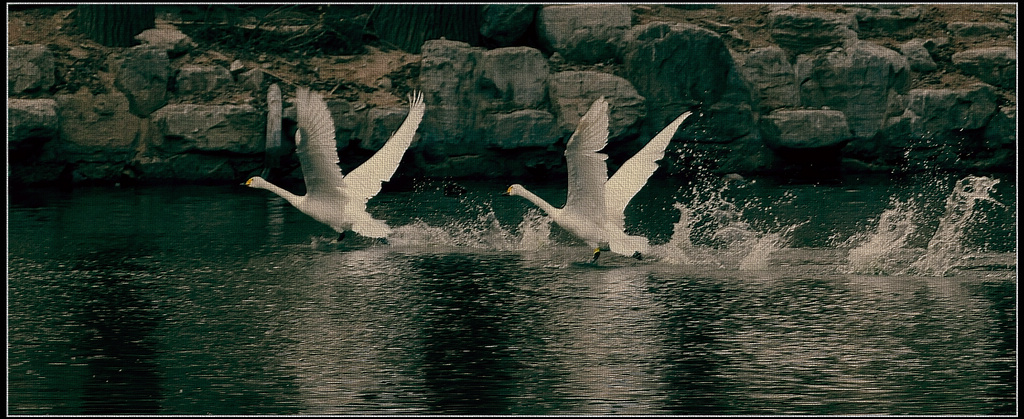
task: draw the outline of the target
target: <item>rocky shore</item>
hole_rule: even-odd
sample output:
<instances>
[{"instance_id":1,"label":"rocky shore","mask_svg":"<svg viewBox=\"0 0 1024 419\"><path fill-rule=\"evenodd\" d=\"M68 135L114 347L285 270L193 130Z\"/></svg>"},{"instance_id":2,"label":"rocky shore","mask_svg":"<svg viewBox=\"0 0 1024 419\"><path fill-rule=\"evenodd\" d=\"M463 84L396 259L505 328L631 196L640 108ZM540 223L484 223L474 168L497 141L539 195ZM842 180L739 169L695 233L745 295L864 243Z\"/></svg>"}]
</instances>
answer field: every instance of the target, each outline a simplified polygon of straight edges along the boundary
<instances>
[{"instance_id":1,"label":"rocky shore","mask_svg":"<svg viewBox=\"0 0 1024 419\"><path fill-rule=\"evenodd\" d=\"M155 28L139 34L140 46L107 49L85 38L73 25L74 8L49 6L9 12L9 182L25 184L61 182L238 182L262 170L267 115L266 92L273 82L282 86L286 137L294 135L294 112L289 103L297 84L325 91L334 114L343 169L353 166L380 147L406 116L406 94L417 89L426 93L427 114L397 176L438 178L552 176L564 173L563 146L583 113L594 99L604 95L611 105L610 166L612 170L678 114L691 109L696 115L676 134L663 165L663 176L684 176L698 167L718 173L902 173L926 171L1014 171L1016 158L1016 4L786 5L490 5L483 7L481 31L486 47L444 39L427 41L418 55L369 44L360 54L334 55L312 52L302 59L204 46L185 33L181 9L162 7ZM301 172L285 170L280 177L298 177Z\"/></svg>"}]
</instances>

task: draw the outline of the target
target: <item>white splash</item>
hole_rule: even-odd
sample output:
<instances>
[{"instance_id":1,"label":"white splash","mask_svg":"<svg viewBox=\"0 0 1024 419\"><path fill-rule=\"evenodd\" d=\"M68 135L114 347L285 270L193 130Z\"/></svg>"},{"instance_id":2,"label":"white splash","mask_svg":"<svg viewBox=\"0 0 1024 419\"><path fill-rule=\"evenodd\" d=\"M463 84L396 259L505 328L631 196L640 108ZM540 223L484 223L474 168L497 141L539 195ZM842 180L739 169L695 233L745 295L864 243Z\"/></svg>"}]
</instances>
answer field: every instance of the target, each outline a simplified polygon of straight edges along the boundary
<instances>
[{"instance_id":1,"label":"white splash","mask_svg":"<svg viewBox=\"0 0 1024 419\"><path fill-rule=\"evenodd\" d=\"M854 245L849 252L845 273L871 274L875 275L900 273L904 269L899 267L900 261L907 259L900 256L907 251L904 247L908 238L915 230L913 222L916 212L912 209L913 201L904 202L894 200L886 210L880 215L878 224L874 230L856 234L848 240L847 244Z\"/></svg>"},{"instance_id":2,"label":"white splash","mask_svg":"<svg viewBox=\"0 0 1024 419\"><path fill-rule=\"evenodd\" d=\"M945 212L940 220L938 229L929 241L925 255L911 265L911 270L920 274L938 276L944 276L962 260L969 252L963 244L972 223L980 213L976 204L982 201L988 201L998 205L1002 205L991 196L995 186L1000 180L986 177L969 176L957 182L952 191L946 200Z\"/></svg>"}]
</instances>

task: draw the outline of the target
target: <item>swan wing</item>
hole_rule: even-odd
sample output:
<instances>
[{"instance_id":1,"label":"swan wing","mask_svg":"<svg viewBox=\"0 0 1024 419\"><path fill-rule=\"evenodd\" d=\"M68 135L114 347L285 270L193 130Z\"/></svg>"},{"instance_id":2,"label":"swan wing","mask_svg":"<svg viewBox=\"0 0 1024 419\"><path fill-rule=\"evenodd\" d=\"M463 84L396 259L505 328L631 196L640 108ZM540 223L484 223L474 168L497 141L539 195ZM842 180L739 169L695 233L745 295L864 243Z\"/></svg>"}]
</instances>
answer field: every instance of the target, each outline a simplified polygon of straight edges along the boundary
<instances>
[{"instance_id":1,"label":"swan wing","mask_svg":"<svg viewBox=\"0 0 1024 419\"><path fill-rule=\"evenodd\" d=\"M344 178L338 165L339 160L333 120L325 102L321 95L306 88L301 87L296 90L296 98L298 131L296 135L296 147L308 195L327 196L336 194L337 188L341 186Z\"/></svg>"},{"instance_id":2,"label":"swan wing","mask_svg":"<svg viewBox=\"0 0 1024 419\"><path fill-rule=\"evenodd\" d=\"M691 113L685 112L667 126L636 154L624 163L605 185L605 192L607 221L620 230L624 230L624 211L629 202L647 182L650 177L658 168L657 161L664 157L664 152L678 128Z\"/></svg>"},{"instance_id":3,"label":"swan wing","mask_svg":"<svg viewBox=\"0 0 1024 419\"><path fill-rule=\"evenodd\" d=\"M595 101L580 121L576 130L567 142L565 153L568 176L568 189L566 203L563 210L594 221L603 219L605 208L605 184L607 177L606 154L597 152L606 146L609 133L608 127L609 121L607 101L602 97Z\"/></svg>"},{"instance_id":4,"label":"swan wing","mask_svg":"<svg viewBox=\"0 0 1024 419\"><path fill-rule=\"evenodd\" d=\"M381 191L382 183L391 179L412 141L424 114L425 108L422 91L410 96L410 111L400 127L383 146L369 159L346 176L344 181L347 192L353 200L360 200L364 203Z\"/></svg>"}]
</instances>

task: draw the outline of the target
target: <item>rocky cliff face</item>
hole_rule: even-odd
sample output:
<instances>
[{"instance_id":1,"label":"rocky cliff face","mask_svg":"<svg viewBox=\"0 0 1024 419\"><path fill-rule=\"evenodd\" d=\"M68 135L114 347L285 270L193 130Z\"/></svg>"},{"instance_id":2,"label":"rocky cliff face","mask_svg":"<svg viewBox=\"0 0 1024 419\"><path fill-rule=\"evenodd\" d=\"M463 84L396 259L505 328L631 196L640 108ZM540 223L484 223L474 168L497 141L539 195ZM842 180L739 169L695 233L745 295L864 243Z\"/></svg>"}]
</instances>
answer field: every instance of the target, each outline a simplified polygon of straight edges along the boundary
<instances>
[{"instance_id":1,"label":"rocky cliff face","mask_svg":"<svg viewBox=\"0 0 1024 419\"><path fill-rule=\"evenodd\" d=\"M668 122L689 109L696 114L677 132L663 165L667 173L685 173L697 165L717 172L764 173L801 169L827 171L1013 170L1015 162L1016 70L1015 9L1013 5L821 5L787 6L757 5L635 6L613 5L490 5L483 7L481 32L489 48L444 39L427 41L418 55L367 48L367 53L340 57L311 53L300 59L201 47L172 23L182 21L172 8L160 15L157 28L141 34L139 47L106 49L73 32L71 9L35 9L12 12L9 51L9 172L13 182L165 180L236 182L262 170L266 118L265 94L271 82L284 86L286 138L295 114L286 104L296 84L328 91L343 167L356 164L379 147L402 121L407 110L401 98L414 88L426 92L428 111L398 176L446 177L551 175L563 172L562 146L591 102L602 95L611 103L610 152L612 165L636 151Z\"/></svg>"}]
</instances>

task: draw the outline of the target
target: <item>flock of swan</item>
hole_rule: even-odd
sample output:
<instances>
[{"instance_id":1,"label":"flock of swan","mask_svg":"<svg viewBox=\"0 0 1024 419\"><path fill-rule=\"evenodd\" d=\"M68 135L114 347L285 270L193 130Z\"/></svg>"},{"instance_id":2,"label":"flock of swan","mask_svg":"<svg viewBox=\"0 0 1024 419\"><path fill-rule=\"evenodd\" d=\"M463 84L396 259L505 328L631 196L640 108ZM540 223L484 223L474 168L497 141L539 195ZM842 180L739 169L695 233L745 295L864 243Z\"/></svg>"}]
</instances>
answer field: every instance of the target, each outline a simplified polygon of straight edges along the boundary
<instances>
[{"instance_id":1,"label":"flock of swan","mask_svg":"<svg viewBox=\"0 0 1024 419\"><path fill-rule=\"evenodd\" d=\"M366 202L380 191L383 183L390 180L411 143L425 112L425 106L421 91L409 96L410 112L400 127L372 157L346 175L340 171L333 120L322 96L305 88L298 88L296 93L297 129L295 142L307 192L302 196L295 195L258 176L247 179L245 185L270 191L282 197L297 209L338 232L340 243L348 230L370 238L386 239L392 231L384 221L373 218L366 210ZM624 228L624 210L630 201L648 181L676 131L691 113L685 112L667 126L637 153L623 164L613 176L608 177L606 163L607 155L598 152L607 145L609 117L608 102L602 97L595 101L583 117L566 145L565 154L568 172L567 201L561 209L554 207L519 184L510 185L505 193L514 196L521 196L539 207L557 224L595 248L592 262L596 262L603 249L639 259L648 249L647 237L626 235Z\"/></svg>"}]
</instances>

